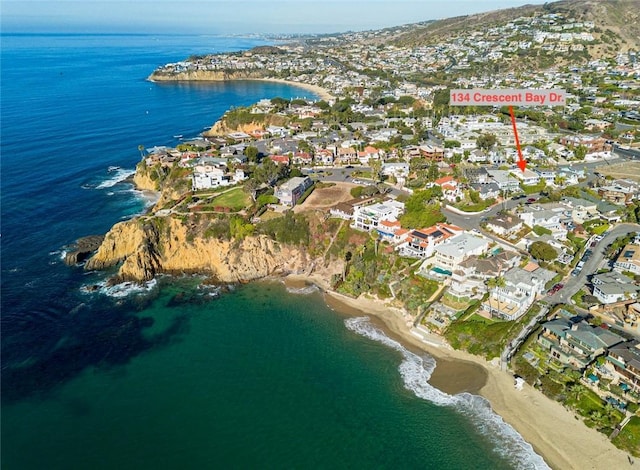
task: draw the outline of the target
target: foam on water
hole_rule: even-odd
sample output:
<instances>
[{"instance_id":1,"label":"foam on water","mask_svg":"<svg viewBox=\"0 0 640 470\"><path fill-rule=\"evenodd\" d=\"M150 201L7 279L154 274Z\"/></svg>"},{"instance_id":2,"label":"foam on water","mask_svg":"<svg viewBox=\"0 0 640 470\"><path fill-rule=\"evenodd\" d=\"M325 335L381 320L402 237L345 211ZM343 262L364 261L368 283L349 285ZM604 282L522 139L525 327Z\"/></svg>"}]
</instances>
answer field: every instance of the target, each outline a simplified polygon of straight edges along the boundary
<instances>
[{"instance_id":1,"label":"foam on water","mask_svg":"<svg viewBox=\"0 0 640 470\"><path fill-rule=\"evenodd\" d=\"M428 381L436 366L436 361L428 356L421 357L409 351L398 342L391 339L369 322L369 317L357 317L344 320L347 328L365 337L383 344L401 353L403 357L399 370L404 382L405 387L419 397L440 406L448 406L468 417L476 427L496 445L496 452L507 460L517 469L550 469L541 456L536 453L531 445L525 441L517 431L492 410L489 402L482 397L467 393L463 393L452 396L432 386Z\"/></svg>"},{"instance_id":2,"label":"foam on water","mask_svg":"<svg viewBox=\"0 0 640 470\"><path fill-rule=\"evenodd\" d=\"M119 169L110 174L113 175L108 179L102 182L95 187L95 189L103 189L110 188L124 181L131 176L135 175L135 170L123 169Z\"/></svg>"},{"instance_id":3,"label":"foam on water","mask_svg":"<svg viewBox=\"0 0 640 470\"><path fill-rule=\"evenodd\" d=\"M133 294L144 294L153 290L157 285L157 279L153 279L140 284L133 282L125 282L113 285L107 285L106 281L100 281L94 285L98 286L97 291L110 297L117 298L123 298ZM83 286L81 289L82 292L91 293L92 289L88 286Z\"/></svg>"},{"instance_id":4,"label":"foam on water","mask_svg":"<svg viewBox=\"0 0 640 470\"><path fill-rule=\"evenodd\" d=\"M287 292L292 294L303 295L307 295L312 294L319 291L318 287L314 285L311 285L307 286L298 288L292 287L286 287Z\"/></svg>"}]
</instances>

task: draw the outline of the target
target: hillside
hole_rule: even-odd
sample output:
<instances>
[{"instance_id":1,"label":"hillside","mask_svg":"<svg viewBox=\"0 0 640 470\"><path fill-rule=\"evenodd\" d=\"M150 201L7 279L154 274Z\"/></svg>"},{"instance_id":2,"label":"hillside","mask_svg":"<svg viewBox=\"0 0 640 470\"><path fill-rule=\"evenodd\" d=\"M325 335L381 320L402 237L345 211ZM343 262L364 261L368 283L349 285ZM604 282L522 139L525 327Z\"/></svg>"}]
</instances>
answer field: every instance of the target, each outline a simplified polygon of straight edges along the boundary
<instances>
[{"instance_id":1,"label":"hillside","mask_svg":"<svg viewBox=\"0 0 640 470\"><path fill-rule=\"evenodd\" d=\"M587 44L587 50L592 58L609 56L632 49L640 49L640 0L561 0L561 1L539 5L525 5L521 7L498 10L479 14L449 18L407 30L396 36L391 42L399 46L414 47L442 42L474 32L482 32L514 22L525 24L532 19L548 15L562 15L568 22L594 22L593 34L596 40L593 44Z\"/></svg>"}]
</instances>

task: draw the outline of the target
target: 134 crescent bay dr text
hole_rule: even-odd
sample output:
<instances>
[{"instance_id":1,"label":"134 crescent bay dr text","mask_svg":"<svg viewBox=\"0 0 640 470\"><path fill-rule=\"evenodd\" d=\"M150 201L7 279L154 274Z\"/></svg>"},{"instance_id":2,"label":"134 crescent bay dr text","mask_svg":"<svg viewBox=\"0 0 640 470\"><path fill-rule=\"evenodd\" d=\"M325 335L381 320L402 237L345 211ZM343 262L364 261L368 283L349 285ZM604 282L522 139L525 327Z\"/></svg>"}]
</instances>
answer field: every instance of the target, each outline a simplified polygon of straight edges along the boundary
<instances>
[{"instance_id":1,"label":"134 crescent bay dr text","mask_svg":"<svg viewBox=\"0 0 640 470\"><path fill-rule=\"evenodd\" d=\"M506 105L529 106L533 105L564 106L566 103L566 91L558 89L452 89L450 92L450 105L457 106L495 106Z\"/></svg>"}]
</instances>

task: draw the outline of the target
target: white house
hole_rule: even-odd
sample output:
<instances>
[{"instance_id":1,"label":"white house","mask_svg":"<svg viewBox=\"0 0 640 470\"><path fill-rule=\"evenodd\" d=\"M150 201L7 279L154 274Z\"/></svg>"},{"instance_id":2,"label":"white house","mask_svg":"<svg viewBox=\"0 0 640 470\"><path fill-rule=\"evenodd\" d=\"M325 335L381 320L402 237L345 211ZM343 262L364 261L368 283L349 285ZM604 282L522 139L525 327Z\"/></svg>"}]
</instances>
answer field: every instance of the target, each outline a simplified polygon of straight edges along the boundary
<instances>
[{"instance_id":1,"label":"white house","mask_svg":"<svg viewBox=\"0 0 640 470\"><path fill-rule=\"evenodd\" d=\"M404 210L404 204L400 202L392 200L387 200L382 203L378 203L367 206L359 206L354 208L353 221L350 226L353 228L366 231L377 229L381 221L385 220L390 221L395 221Z\"/></svg>"},{"instance_id":2,"label":"white house","mask_svg":"<svg viewBox=\"0 0 640 470\"><path fill-rule=\"evenodd\" d=\"M192 178L192 186L194 190L202 190L214 188L231 184L229 180L225 175L225 172L221 169L217 168L213 168L206 172L200 172L194 171Z\"/></svg>"},{"instance_id":3,"label":"white house","mask_svg":"<svg viewBox=\"0 0 640 470\"><path fill-rule=\"evenodd\" d=\"M447 271L452 272L456 266L469 257L473 255L480 255L488 250L489 244L489 240L480 236L466 232L464 232L453 237L441 244L435 247L433 264L438 267Z\"/></svg>"},{"instance_id":4,"label":"white house","mask_svg":"<svg viewBox=\"0 0 640 470\"><path fill-rule=\"evenodd\" d=\"M491 290L489 297L481 306L493 316L509 320L515 320L522 316L533 303L537 295L541 294L545 289L545 284L554 278L555 273L539 268L531 271L517 267L513 267L503 275L504 285L496 287Z\"/></svg>"},{"instance_id":5,"label":"white house","mask_svg":"<svg viewBox=\"0 0 640 470\"><path fill-rule=\"evenodd\" d=\"M632 284L632 280L628 277L620 273L612 271L610 272L594 275L592 279L593 291L593 295L603 304L608 304L630 299L635 299L638 295L639 287Z\"/></svg>"}]
</instances>

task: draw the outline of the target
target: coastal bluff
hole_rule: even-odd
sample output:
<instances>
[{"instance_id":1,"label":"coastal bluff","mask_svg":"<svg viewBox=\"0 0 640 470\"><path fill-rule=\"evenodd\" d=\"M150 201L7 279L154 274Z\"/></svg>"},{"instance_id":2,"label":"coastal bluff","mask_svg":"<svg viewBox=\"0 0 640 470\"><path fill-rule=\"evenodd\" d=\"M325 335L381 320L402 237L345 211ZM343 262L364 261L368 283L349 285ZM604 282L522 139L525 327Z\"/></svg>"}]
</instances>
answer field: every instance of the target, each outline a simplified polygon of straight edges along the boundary
<instances>
[{"instance_id":1,"label":"coastal bluff","mask_svg":"<svg viewBox=\"0 0 640 470\"><path fill-rule=\"evenodd\" d=\"M157 70L148 76L147 80L154 82L194 81L217 81L240 80L247 80L267 78L268 76L265 71L256 70L252 71L235 71L197 70L175 71L165 71Z\"/></svg>"},{"instance_id":2,"label":"coastal bluff","mask_svg":"<svg viewBox=\"0 0 640 470\"><path fill-rule=\"evenodd\" d=\"M253 280L276 274L302 273L312 264L305 250L279 243L266 236L250 236L243 239L229 241L190 233L187 226L179 218L169 217L142 217L118 223L107 233L96 254L86 262L85 270L98 270L120 265L118 272L113 280L118 282L127 281L143 282L153 279L156 274L165 273L172 274L195 273L207 275L219 282L241 282Z\"/></svg>"}]
</instances>

